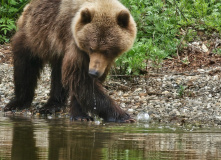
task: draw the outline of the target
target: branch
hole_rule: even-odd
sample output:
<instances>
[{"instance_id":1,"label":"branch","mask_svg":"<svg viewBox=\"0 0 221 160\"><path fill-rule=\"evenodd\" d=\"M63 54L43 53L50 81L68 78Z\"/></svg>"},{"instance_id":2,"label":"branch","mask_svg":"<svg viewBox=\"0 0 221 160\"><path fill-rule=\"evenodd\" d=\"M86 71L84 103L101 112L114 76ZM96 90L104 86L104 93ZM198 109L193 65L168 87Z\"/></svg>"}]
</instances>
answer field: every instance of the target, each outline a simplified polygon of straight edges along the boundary
<instances>
[{"instance_id":1,"label":"branch","mask_svg":"<svg viewBox=\"0 0 221 160\"><path fill-rule=\"evenodd\" d=\"M185 34L182 38L178 46L177 47L177 55L179 60L180 60L179 51L179 50L181 46L183 41L187 35L190 28L191 27L188 27Z\"/></svg>"},{"instance_id":2,"label":"branch","mask_svg":"<svg viewBox=\"0 0 221 160\"><path fill-rule=\"evenodd\" d=\"M185 34L181 40L178 46L177 47L177 56L180 61L179 50L181 46L183 41L187 35L189 30L189 27L188 27ZM174 0L174 3L176 7L179 11L183 18L188 22L188 20L184 15L183 13L178 6L176 2L176 0Z\"/></svg>"},{"instance_id":3,"label":"branch","mask_svg":"<svg viewBox=\"0 0 221 160\"><path fill-rule=\"evenodd\" d=\"M176 0L174 0L174 2L176 6L176 7L179 11L185 20L188 22L188 20L184 15L182 11L181 11L176 2Z\"/></svg>"}]
</instances>

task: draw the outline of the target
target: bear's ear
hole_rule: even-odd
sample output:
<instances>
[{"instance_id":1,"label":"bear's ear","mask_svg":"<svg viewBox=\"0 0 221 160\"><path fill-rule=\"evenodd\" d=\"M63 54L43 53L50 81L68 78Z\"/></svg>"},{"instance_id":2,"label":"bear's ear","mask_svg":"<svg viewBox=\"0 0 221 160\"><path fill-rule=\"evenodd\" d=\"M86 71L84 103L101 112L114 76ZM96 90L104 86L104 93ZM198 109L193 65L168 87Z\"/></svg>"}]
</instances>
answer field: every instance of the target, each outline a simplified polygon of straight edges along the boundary
<instances>
[{"instance_id":1,"label":"bear's ear","mask_svg":"<svg viewBox=\"0 0 221 160\"><path fill-rule=\"evenodd\" d=\"M129 23L130 15L128 12L128 11L123 10L118 14L117 19L117 24L122 27L125 28L127 28Z\"/></svg>"},{"instance_id":2,"label":"bear's ear","mask_svg":"<svg viewBox=\"0 0 221 160\"><path fill-rule=\"evenodd\" d=\"M84 24L90 23L92 20L94 13L95 12L91 11L87 8L81 11L81 22Z\"/></svg>"}]
</instances>

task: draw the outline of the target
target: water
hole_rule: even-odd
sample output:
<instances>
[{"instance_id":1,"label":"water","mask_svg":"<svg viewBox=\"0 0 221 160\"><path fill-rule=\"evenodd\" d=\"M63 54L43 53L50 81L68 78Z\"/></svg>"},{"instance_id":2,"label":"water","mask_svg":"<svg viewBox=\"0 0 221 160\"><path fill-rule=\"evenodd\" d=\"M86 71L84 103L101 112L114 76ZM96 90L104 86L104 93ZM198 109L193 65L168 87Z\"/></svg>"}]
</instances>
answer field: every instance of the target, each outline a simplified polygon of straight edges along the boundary
<instances>
[{"instance_id":1,"label":"water","mask_svg":"<svg viewBox=\"0 0 221 160\"><path fill-rule=\"evenodd\" d=\"M95 83L95 79L93 79L93 94L94 106L94 110L96 110L96 102L95 91L94 87Z\"/></svg>"},{"instance_id":2,"label":"water","mask_svg":"<svg viewBox=\"0 0 221 160\"><path fill-rule=\"evenodd\" d=\"M59 118L51 117L50 119L33 117L4 117L0 112L0 160L33 160L37 159L62 160L141 160L190 160L194 159L205 160L217 160L221 159L221 130L217 129L187 129L179 127L153 125L146 123L123 124L115 123L80 122L72 122L67 118Z\"/></svg>"}]
</instances>

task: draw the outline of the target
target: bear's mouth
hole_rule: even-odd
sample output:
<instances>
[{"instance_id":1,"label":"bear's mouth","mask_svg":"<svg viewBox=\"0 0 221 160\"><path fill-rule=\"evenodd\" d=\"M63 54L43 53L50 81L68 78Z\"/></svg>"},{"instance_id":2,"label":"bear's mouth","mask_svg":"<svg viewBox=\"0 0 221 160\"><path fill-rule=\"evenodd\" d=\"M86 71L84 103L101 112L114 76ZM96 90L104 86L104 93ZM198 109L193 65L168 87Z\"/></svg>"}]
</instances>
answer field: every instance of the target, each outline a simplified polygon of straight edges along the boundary
<instances>
[{"instance_id":1,"label":"bear's mouth","mask_svg":"<svg viewBox=\"0 0 221 160\"><path fill-rule=\"evenodd\" d=\"M89 68L89 72L88 72L90 76L92 76L94 78L98 78L102 76L108 64L108 61L107 56L106 58L103 54L97 53L93 53L89 55L90 59Z\"/></svg>"},{"instance_id":2,"label":"bear's mouth","mask_svg":"<svg viewBox=\"0 0 221 160\"><path fill-rule=\"evenodd\" d=\"M99 71L93 70L89 70L89 72L88 72L91 77L93 78L97 78L101 77L101 73L97 72Z\"/></svg>"}]
</instances>

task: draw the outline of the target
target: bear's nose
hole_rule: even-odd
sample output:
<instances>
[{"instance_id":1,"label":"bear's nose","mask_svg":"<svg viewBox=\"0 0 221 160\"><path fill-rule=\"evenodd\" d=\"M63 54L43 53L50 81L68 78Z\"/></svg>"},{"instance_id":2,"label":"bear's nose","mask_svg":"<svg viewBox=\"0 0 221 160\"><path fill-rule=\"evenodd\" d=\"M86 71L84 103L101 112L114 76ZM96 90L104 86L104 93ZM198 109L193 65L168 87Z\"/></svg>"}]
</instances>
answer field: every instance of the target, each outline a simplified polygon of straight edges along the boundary
<instances>
[{"instance_id":1,"label":"bear's nose","mask_svg":"<svg viewBox=\"0 0 221 160\"><path fill-rule=\"evenodd\" d=\"M89 75L94 78L98 78L99 76L99 72L95 70L89 70Z\"/></svg>"}]
</instances>

